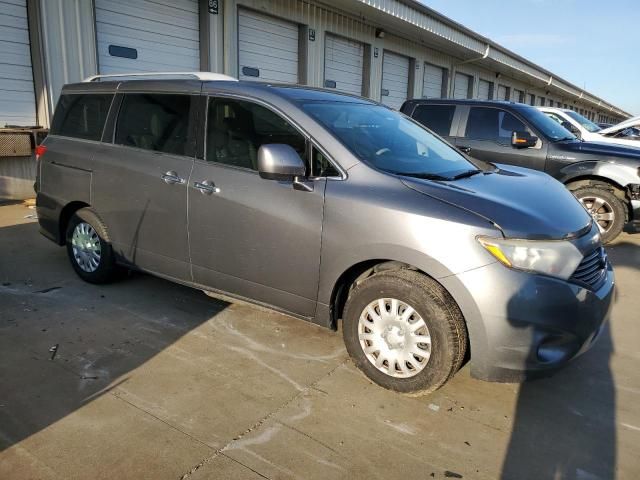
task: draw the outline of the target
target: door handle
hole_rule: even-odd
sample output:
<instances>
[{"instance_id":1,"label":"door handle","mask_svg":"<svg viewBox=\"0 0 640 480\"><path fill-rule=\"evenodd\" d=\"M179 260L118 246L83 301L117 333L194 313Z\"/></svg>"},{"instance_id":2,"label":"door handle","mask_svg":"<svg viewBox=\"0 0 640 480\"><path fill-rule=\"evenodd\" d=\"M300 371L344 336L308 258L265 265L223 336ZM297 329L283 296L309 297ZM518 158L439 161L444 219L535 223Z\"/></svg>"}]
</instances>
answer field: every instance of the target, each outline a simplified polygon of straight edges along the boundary
<instances>
[{"instance_id":1,"label":"door handle","mask_svg":"<svg viewBox=\"0 0 640 480\"><path fill-rule=\"evenodd\" d=\"M198 182L198 181L194 182L193 186L197 189L203 194L210 195L214 193L219 193L221 189L215 186L214 182L207 180L207 181Z\"/></svg>"},{"instance_id":2,"label":"door handle","mask_svg":"<svg viewBox=\"0 0 640 480\"><path fill-rule=\"evenodd\" d=\"M457 148L462 152L466 154L470 154L471 150L471 147L465 146L458 146Z\"/></svg>"},{"instance_id":3,"label":"door handle","mask_svg":"<svg viewBox=\"0 0 640 480\"><path fill-rule=\"evenodd\" d=\"M166 171L168 172L164 173L161 177L165 183L172 185L177 183L181 184L185 182L183 178L179 177L177 173L174 171Z\"/></svg>"}]
</instances>

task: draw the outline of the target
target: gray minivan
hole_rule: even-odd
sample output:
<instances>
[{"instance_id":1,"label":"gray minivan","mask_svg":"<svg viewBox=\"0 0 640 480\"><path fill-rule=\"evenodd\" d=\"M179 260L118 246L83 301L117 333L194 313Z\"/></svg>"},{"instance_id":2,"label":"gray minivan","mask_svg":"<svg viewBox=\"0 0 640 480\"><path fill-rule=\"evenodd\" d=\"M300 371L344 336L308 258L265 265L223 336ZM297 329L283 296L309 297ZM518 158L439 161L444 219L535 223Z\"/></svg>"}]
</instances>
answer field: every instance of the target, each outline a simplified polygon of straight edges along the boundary
<instances>
[{"instance_id":1,"label":"gray minivan","mask_svg":"<svg viewBox=\"0 0 640 480\"><path fill-rule=\"evenodd\" d=\"M612 302L614 275L592 218L564 186L546 174L514 166L498 165L468 157L418 123L371 100L312 88L244 82L214 74L185 74L166 78L102 78L63 87L47 140L38 148L37 211L42 233L67 249L72 266L82 279L94 283L112 281L121 269L136 269L203 290L251 302L330 328L341 326L346 347L356 365L374 382L397 391L414 394L431 392L445 383L469 358L472 376L486 380L515 381L555 371L591 346L604 326Z\"/></svg>"}]
</instances>

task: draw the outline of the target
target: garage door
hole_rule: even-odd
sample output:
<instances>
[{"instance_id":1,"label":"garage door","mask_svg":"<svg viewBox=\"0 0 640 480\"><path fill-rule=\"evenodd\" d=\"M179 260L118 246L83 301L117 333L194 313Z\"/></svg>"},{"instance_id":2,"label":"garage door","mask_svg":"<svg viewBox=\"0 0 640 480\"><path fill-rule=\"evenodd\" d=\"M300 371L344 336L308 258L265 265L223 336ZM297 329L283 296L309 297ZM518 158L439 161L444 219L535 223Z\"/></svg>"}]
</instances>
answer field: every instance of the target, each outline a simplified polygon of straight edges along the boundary
<instances>
[{"instance_id":1,"label":"garage door","mask_svg":"<svg viewBox=\"0 0 640 480\"><path fill-rule=\"evenodd\" d=\"M327 34L325 42L325 80L324 85L328 88L334 88L340 91L357 95L362 95L363 85L364 47L362 43Z\"/></svg>"},{"instance_id":2,"label":"garage door","mask_svg":"<svg viewBox=\"0 0 640 480\"><path fill-rule=\"evenodd\" d=\"M99 73L147 72L160 71L200 71L198 0L193 0L95 0L96 29L98 48Z\"/></svg>"},{"instance_id":3,"label":"garage door","mask_svg":"<svg viewBox=\"0 0 640 480\"><path fill-rule=\"evenodd\" d=\"M442 91L444 76L444 68L425 63L424 69L423 86L422 96L425 98L441 98L443 95Z\"/></svg>"},{"instance_id":4,"label":"garage door","mask_svg":"<svg viewBox=\"0 0 640 480\"><path fill-rule=\"evenodd\" d=\"M239 10L238 19L239 76L240 80L250 80L289 83L298 83L298 49L299 29L297 24L246 10Z\"/></svg>"},{"instance_id":5,"label":"garage door","mask_svg":"<svg viewBox=\"0 0 640 480\"><path fill-rule=\"evenodd\" d=\"M387 51L383 52L383 64L381 92L381 103L395 109L399 109L408 96L409 71L410 63L409 59L410 58Z\"/></svg>"},{"instance_id":6,"label":"garage door","mask_svg":"<svg viewBox=\"0 0 640 480\"><path fill-rule=\"evenodd\" d=\"M520 90L514 88L512 91L511 99L513 102L517 102L521 103L524 102L524 92Z\"/></svg>"},{"instance_id":7,"label":"garage door","mask_svg":"<svg viewBox=\"0 0 640 480\"><path fill-rule=\"evenodd\" d=\"M499 85L498 87L498 91L497 100L508 100L508 96L507 98L508 92L507 87L503 85Z\"/></svg>"},{"instance_id":8,"label":"garage door","mask_svg":"<svg viewBox=\"0 0 640 480\"><path fill-rule=\"evenodd\" d=\"M467 75L459 73L455 73L454 92L454 98L459 99L465 99L469 97L469 90L471 83L471 77Z\"/></svg>"},{"instance_id":9,"label":"garage door","mask_svg":"<svg viewBox=\"0 0 640 480\"><path fill-rule=\"evenodd\" d=\"M482 100L489 100L491 99L493 83L491 82L480 79L478 87L478 98Z\"/></svg>"},{"instance_id":10,"label":"garage door","mask_svg":"<svg viewBox=\"0 0 640 480\"><path fill-rule=\"evenodd\" d=\"M26 0L0 0L0 105L0 127L7 125L31 126L36 124L35 98L31 62L29 36L27 20Z\"/></svg>"}]
</instances>

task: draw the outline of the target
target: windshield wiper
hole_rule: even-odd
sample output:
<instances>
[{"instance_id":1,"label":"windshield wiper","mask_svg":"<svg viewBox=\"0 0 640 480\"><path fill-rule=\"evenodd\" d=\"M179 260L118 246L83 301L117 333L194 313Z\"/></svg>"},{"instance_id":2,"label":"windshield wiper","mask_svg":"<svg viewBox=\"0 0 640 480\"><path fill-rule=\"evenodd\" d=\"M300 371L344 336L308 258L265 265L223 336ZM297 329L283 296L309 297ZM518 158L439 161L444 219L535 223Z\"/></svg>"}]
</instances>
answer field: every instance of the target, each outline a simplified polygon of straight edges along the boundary
<instances>
[{"instance_id":1,"label":"windshield wiper","mask_svg":"<svg viewBox=\"0 0 640 480\"><path fill-rule=\"evenodd\" d=\"M575 137L564 137L560 138L555 140L554 139L552 143L555 143L563 141L573 140L578 139Z\"/></svg>"},{"instance_id":2,"label":"windshield wiper","mask_svg":"<svg viewBox=\"0 0 640 480\"><path fill-rule=\"evenodd\" d=\"M476 170L468 170L456 175L452 178L452 180L456 180L464 178L470 177L477 174L483 173L483 171L479 169L474 169Z\"/></svg>"},{"instance_id":3,"label":"windshield wiper","mask_svg":"<svg viewBox=\"0 0 640 480\"><path fill-rule=\"evenodd\" d=\"M393 172L399 175L423 179L441 181L447 181L451 180L451 178L436 174L430 173L422 173L418 172L414 173L398 172Z\"/></svg>"}]
</instances>

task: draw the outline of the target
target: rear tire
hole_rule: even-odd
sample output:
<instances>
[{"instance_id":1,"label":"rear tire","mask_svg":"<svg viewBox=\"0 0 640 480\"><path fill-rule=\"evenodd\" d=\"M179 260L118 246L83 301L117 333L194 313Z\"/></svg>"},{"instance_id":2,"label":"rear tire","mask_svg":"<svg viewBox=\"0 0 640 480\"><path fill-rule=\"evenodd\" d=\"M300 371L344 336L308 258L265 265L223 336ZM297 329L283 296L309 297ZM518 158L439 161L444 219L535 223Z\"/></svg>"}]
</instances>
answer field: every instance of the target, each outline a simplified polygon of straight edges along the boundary
<instances>
[{"instance_id":1,"label":"rear tire","mask_svg":"<svg viewBox=\"0 0 640 480\"><path fill-rule=\"evenodd\" d=\"M108 283L116 279L119 270L115 263L113 252L105 225L95 213L88 208L82 208L73 214L68 223L66 233L66 246L68 255L73 268L80 278L87 282L97 284Z\"/></svg>"},{"instance_id":2,"label":"rear tire","mask_svg":"<svg viewBox=\"0 0 640 480\"><path fill-rule=\"evenodd\" d=\"M624 203L611 191L606 188L606 186L590 185L573 191L574 196L581 202L591 215L594 220L599 226L603 244L613 241L622 231L626 222L626 209Z\"/></svg>"},{"instance_id":3,"label":"rear tire","mask_svg":"<svg viewBox=\"0 0 640 480\"><path fill-rule=\"evenodd\" d=\"M418 272L409 270L382 271L361 281L351 290L345 306L343 317L343 335L346 348L357 367L372 381L385 388L414 396L431 393L446 383L460 367L465 357L467 345L467 332L463 317L456 303L439 283Z\"/></svg>"}]
</instances>

